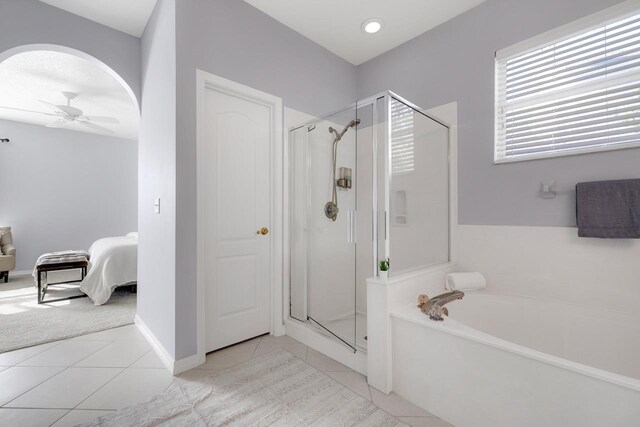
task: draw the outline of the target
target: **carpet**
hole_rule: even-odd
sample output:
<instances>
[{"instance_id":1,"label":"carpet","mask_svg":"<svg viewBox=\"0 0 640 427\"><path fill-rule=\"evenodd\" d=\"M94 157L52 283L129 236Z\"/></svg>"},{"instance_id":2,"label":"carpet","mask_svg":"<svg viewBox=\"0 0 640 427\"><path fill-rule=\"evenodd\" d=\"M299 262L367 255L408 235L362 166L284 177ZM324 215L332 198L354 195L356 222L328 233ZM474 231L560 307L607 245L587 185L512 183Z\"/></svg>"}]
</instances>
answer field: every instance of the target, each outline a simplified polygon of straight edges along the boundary
<instances>
[{"instance_id":1,"label":"carpet","mask_svg":"<svg viewBox=\"0 0 640 427\"><path fill-rule=\"evenodd\" d=\"M81 298L39 305L37 303L37 292L32 276L11 277L8 284L0 283L0 353L17 349L69 338L133 323L136 310L136 294L132 294L129 287L116 290L107 304L96 307L89 298ZM50 286L46 298L53 299L67 295L80 293L75 286ZM49 274L49 281L73 280L70 276L72 272Z\"/></svg>"},{"instance_id":2,"label":"carpet","mask_svg":"<svg viewBox=\"0 0 640 427\"><path fill-rule=\"evenodd\" d=\"M222 425L245 426L387 426L406 426L400 421L383 411L368 400L353 392L285 350L281 349L209 376L202 384L175 387L144 402L95 419L86 425L90 427L127 426L218 426Z\"/></svg>"}]
</instances>

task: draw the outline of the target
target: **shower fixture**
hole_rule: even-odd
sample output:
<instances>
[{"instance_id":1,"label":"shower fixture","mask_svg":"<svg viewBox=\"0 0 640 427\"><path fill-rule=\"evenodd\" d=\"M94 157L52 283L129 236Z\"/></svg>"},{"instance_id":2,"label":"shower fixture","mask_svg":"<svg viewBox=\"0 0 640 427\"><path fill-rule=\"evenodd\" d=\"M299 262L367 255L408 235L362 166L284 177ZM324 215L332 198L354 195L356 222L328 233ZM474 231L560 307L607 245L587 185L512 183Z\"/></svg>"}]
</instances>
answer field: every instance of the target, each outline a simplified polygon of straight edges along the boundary
<instances>
[{"instance_id":1,"label":"shower fixture","mask_svg":"<svg viewBox=\"0 0 640 427\"><path fill-rule=\"evenodd\" d=\"M337 182L337 186L346 190L351 189L352 185L352 168L340 167L339 170L339 177L336 182Z\"/></svg>"},{"instance_id":2,"label":"shower fixture","mask_svg":"<svg viewBox=\"0 0 640 427\"><path fill-rule=\"evenodd\" d=\"M335 135L332 146L332 195L332 200L326 203L324 207L325 216L335 222L339 211L337 203L337 188L336 171L337 149L337 145L349 128L355 127L360 124L360 119L352 119L340 133L332 127L329 127L329 132ZM350 182L349 187L350 189Z\"/></svg>"}]
</instances>

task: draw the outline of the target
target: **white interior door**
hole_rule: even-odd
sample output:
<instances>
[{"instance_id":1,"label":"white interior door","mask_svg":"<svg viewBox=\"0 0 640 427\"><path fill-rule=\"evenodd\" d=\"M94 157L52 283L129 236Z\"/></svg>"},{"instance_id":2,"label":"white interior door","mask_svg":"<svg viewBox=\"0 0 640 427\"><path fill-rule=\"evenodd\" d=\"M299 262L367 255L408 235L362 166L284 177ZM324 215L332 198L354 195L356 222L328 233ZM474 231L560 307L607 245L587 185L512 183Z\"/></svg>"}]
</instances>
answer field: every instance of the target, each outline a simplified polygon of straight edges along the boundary
<instances>
[{"instance_id":1,"label":"white interior door","mask_svg":"<svg viewBox=\"0 0 640 427\"><path fill-rule=\"evenodd\" d=\"M198 155L206 156L198 163L204 166L202 172L204 187L198 194L204 197L203 230L199 230L204 241L205 323L205 351L209 352L269 332L270 324L271 233L270 214L270 149L273 136L273 107L251 97L207 87L204 95L203 134L204 144Z\"/></svg>"}]
</instances>

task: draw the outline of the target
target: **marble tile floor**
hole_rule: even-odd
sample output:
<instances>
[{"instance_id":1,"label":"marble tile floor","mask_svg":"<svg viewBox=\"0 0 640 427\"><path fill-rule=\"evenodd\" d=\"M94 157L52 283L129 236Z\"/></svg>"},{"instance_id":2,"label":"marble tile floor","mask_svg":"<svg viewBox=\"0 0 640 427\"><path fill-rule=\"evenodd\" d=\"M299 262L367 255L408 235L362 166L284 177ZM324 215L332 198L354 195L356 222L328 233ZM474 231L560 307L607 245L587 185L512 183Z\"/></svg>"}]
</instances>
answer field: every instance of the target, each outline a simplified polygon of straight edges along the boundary
<instances>
[{"instance_id":1,"label":"marble tile floor","mask_svg":"<svg viewBox=\"0 0 640 427\"><path fill-rule=\"evenodd\" d=\"M205 364L175 377L167 371L135 325L129 325L66 340L0 354L0 426L38 427L43 426L72 426L127 406L143 401L172 387L198 382L207 375L228 368L279 348L284 348L361 396L374 402L377 406L412 426L442 427L451 425L394 394L386 395L368 386L364 376L287 336L281 337L263 336L208 354Z\"/></svg>"}]
</instances>

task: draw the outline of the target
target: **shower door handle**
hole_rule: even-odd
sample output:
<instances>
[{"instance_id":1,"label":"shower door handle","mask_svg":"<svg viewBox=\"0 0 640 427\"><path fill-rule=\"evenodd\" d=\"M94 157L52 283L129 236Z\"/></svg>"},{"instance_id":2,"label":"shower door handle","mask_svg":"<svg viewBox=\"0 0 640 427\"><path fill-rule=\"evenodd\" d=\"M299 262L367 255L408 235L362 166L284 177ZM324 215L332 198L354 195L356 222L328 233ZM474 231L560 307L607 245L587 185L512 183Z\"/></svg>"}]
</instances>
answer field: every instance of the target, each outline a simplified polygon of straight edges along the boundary
<instances>
[{"instance_id":1,"label":"shower door handle","mask_svg":"<svg viewBox=\"0 0 640 427\"><path fill-rule=\"evenodd\" d=\"M350 243L355 243L356 239L356 223L355 225L356 218L355 211L349 210L351 211L347 211L347 242Z\"/></svg>"}]
</instances>

